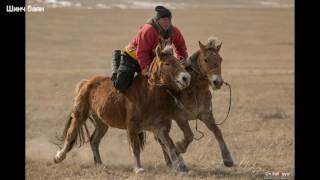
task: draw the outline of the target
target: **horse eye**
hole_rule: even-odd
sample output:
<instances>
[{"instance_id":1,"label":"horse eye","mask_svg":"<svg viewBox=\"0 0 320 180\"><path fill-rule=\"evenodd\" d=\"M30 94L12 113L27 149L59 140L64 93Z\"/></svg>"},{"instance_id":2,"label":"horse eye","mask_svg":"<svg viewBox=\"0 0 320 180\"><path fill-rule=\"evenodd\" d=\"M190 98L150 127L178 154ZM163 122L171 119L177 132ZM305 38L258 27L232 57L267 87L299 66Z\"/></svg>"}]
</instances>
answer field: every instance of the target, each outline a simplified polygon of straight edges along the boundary
<instances>
[{"instance_id":1,"label":"horse eye","mask_svg":"<svg viewBox=\"0 0 320 180\"><path fill-rule=\"evenodd\" d=\"M169 63L165 63L166 67L167 66L171 65Z\"/></svg>"},{"instance_id":2,"label":"horse eye","mask_svg":"<svg viewBox=\"0 0 320 180\"><path fill-rule=\"evenodd\" d=\"M203 60L207 63L209 61L206 59Z\"/></svg>"}]
</instances>

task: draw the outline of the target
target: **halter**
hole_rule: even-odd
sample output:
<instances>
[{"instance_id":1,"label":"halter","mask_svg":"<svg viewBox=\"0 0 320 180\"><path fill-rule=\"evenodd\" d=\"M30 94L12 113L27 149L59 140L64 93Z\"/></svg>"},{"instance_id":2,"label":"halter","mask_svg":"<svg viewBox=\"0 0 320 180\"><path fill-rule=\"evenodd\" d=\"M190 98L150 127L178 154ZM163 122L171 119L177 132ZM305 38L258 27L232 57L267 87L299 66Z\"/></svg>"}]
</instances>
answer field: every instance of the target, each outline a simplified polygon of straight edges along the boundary
<instances>
[{"instance_id":1,"label":"halter","mask_svg":"<svg viewBox=\"0 0 320 180\"><path fill-rule=\"evenodd\" d=\"M197 58L195 62L193 59L194 57L191 56L186 60L188 65L187 67L190 67L193 71L197 73L201 79L209 80L207 76L202 73L199 69L199 65L198 61L199 61ZM212 70L208 72L209 74L215 70Z\"/></svg>"}]
</instances>

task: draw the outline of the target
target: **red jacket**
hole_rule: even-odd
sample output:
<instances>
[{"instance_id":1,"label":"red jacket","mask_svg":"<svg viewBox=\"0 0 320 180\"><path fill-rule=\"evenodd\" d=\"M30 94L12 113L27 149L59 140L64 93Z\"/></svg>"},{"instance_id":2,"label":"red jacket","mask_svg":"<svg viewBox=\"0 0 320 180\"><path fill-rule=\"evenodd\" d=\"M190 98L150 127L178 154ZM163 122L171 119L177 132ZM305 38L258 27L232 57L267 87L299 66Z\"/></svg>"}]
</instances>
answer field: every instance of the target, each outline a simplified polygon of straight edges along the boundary
<instances>
[{"instance_id":1,"label":"red jacket","mask_svg":"<svg viewBox=\"0 0 320 180\"><path fill-rule=\"evenodd\" d=\"M131 41L128 47L131 49L136 49L136 53L139 65L140 65L141 70L145 69L146 67L150 65L155 55L152 50L158 45L160 37L159 38L159 33L152 25L148 24L144 24L144 25L140 27L138 35ZM171 42L178 59L180 60L185 59L188 57L185 41L180 31L177 27L173 26L172 27L172 31Z\"/></svg>"}]
</instances>

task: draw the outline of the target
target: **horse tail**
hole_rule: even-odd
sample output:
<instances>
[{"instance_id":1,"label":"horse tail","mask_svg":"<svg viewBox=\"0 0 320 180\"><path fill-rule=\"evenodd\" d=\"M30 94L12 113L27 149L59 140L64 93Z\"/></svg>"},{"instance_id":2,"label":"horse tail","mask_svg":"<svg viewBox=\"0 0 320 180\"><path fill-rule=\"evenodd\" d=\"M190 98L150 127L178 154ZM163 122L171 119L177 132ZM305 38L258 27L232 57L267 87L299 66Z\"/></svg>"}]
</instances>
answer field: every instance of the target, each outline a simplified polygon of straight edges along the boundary
<instances>
[{"instance_id":1,"label":"horse tail","mask_svg":"<svg viewBox=\"0 0 320 180\"><path fill-rule=\"evenodd\" d=\"M127 133L128 137L129 147L135 148L139 148L142 151L144 148L145 143L146 145L146 132L144 131L139 133L134 135L135 136L130 135L130 133Z\"/></svg>"},{"instance_id":2,"label":"horse tail","mask_svg":"<svg viewBox=\"0 0 320 180\"><path fill-rule=\"evenodd\" d=\"M63 132L61 136L56 136L58 143L53 143L59 146L61 149L61 146L64 142L66 138L69 127L70 128L72 120L76 120L78 122L76 122L78 126L76 136L72 144L71 149L75 143L76 144L80 145L77 147L80 147L90 139L90 134L88 128L86 124L86 121L89 115L90 104L89 103L89 95L93 86L94 83L85 83L89 81L85 79L82 79L76 86L74 96L74 105L73 110L68 116ZM85 137L84 130L86 131L87 138Z\"/></svg>"},{"instance_id":3,"label":"horse tail","mask_svg":"<svg viewBox=\"0 0 320 180\"><path fill-rule=\"evenodd\" d=\"M89 80L86 79L83 79L77 83L75 89L74 93L74 97L76 97L79 93L81 88L84 84L85 83Z\"/></svg>"},{"instance_id":4,"label":"horse tail","mask_svg":"<svg viewBox=\"0 0 320 180\"><path fill-rule=\"evenodd\" d=\"M90 138L90 133L87 126L86 122L83 122L77 132L76 139L72 142L72 146L75 144L77 144L79 148L80 147L84 144L88 142ZM56 135L56 141L58 142L51 142L56 145L57 145L60 149L63 144L65 140L67 133L68 129L69 129L71 124L72 118L71 114L70 114L66 122L62 133L59 137L59 135ZM85 137L84 131L85 129L86 135Z\"/></svg>"},{"instance_id":5,"label":"horse tail","mask_svg":"<svg viewBox=\"0 0 320 180\"><path fill-rule=\"evenodd\" d=\"M51 142L56 145L57 145L60 149L65 140L67 133L68 130L71 124L72 116L71 118L71 113L69 113L68 117L63 130L62 134L59 136L56 132L56 141L58 142Z\"/></svg>"},{"instance_id":6,"label":"horse tail","mask_svg":"<svg viewBox=\"0 0 320 180\"><path fill-rule=\"evenodd\" d=\"M84 144L89 141L90 137L90 134L87 126L86 121L89 117L90 106L89 97L90 93L92 89L95 85L97 83L93 82L87 83L90 81L86 79L82 79L81 81L77 83L75 90L74 99L74 108L73 112L71 116L76 120L77 120L79 124L79 128L78 128L75 140L75 144L77 144L79 148L80 147ZM84 129L86 133L86 137L84 131Z\"/></svg>"},{"instance_id":7,"label":"horse tail","mask_svg":"<svg viewBox=\"0 0 320 180\"><path fill-rule=\"evenodd\" d=\"M144 131L138 134L138 135L140 143L139 144L140 149L143 150L146 143L146 132Z\"/></svg>"}]
</instances>

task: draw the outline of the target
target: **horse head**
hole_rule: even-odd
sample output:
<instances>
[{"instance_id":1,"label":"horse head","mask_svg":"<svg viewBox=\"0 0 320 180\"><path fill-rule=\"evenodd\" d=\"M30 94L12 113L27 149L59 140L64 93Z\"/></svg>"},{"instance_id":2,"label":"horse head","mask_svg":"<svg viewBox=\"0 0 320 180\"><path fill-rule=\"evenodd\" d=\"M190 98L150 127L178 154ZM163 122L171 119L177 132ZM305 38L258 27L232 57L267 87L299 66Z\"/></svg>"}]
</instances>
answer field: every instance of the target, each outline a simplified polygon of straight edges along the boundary
<instances>
[{"instance_id":1,"label":"horse head","mask_svg":"<svg viewBox=\"0 0 320 180\"><path fill-rule=\"evenodd\" d=\"M198 66L201 73L206 76L210 83L209 83L211 87L215 90L215 89L219 89L223 84L224 82L221 73L221 68L222 58L219 53L222 44L221 42L218 46L217 43L217 38L213 37L209 37L207 45L202 44L199 40L199 45L200 49L197 61Z\"/></svg>"},{"instance_id":2,"label":"horse head","mask_svg":"<svg viewBox=\"0 0 320 180\"><path fill-rule=\"evenodd\" d=\"M150 67L150 73L149 82L160 85L165 85L174 90L179 91L184 89L190 85L191 76L190 75L185 69L176 57L174 56L172 47L169 45L164 46L163 43L159 43L159 44L156 48L155 53L156 55Z\"/></svg>"}]
</instances>

